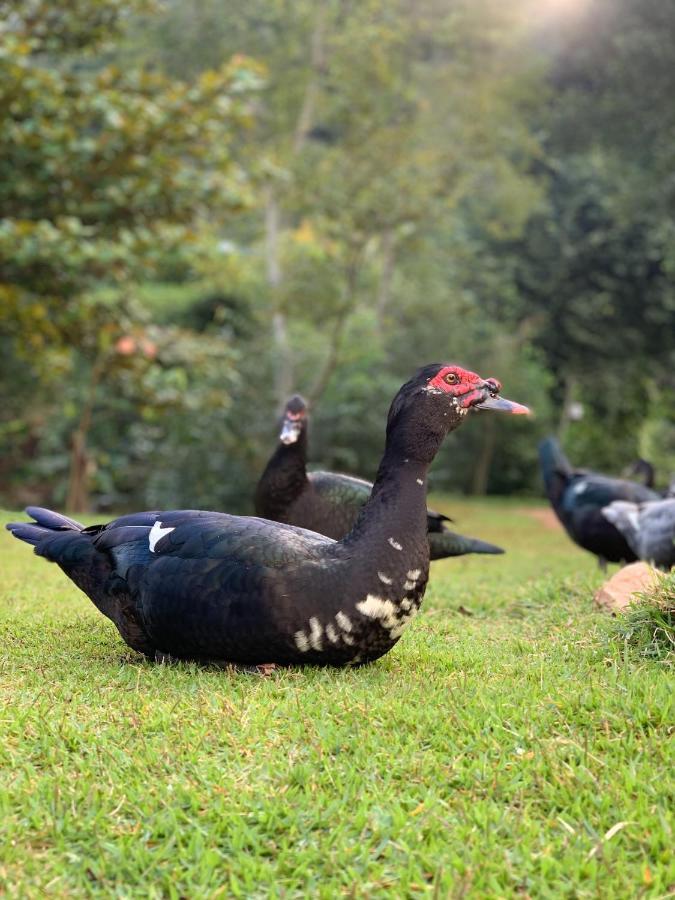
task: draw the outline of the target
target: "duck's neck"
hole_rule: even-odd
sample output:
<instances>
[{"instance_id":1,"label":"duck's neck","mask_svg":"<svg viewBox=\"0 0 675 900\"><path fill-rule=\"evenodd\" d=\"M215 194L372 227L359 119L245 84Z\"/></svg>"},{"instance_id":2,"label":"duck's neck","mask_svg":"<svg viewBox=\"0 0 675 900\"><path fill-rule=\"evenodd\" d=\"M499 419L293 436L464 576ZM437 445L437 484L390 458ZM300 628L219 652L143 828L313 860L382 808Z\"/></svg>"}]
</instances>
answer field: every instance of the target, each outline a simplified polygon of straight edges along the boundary
<instances>
[{"instance_id":1,"label":"duck's neck","mask_svg":"<svg viewBox=\"0 0 675 900\"><path fill-rule=\"evenodd\" d=\"M270 460L259 483L259 492L265 496L265 510L267 515L273 518L277 518L283 515L289 504L301 493L307 482L306 461L307 439L306 432L303 432L295 443L288 445L280 443Z\"/></svg>"},{"instance_id":2,"label":"duck's neck","mask_svg":"<svg viewBox=\"0 0 675 900\"><path fill-rule=\"evenodd\" d=\"M407 568L427 567L429 558L427 532L426 491L428 463L387 452L381 462L370 498L362 510L352 530L342 543L352 548L359 545L367 548L370 561L380 561L381 557L388 558L397 569L404 560Z\"/></svg>"}]
</instances>

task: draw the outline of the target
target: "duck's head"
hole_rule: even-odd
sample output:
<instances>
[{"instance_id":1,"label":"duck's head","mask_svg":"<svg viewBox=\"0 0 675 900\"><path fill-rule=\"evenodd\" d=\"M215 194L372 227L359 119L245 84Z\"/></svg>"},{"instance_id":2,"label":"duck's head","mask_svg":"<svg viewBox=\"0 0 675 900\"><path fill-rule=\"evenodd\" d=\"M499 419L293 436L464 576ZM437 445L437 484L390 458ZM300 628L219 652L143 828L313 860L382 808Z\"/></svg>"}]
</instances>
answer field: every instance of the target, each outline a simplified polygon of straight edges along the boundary
<instances>
[{"instance_id":1,"label":"duck's head","mask_svg":"<svg viewBox=\"0 0 675 900\"><path fill-rule=\"evenodd\" d=\"M446 363L434 363L421 368L400 390L393 402L390 410L387 429L388 437L396 430L406 433L405 443L413 456L412 446L415 445L417 458L431 460L446 434L458 426L471 410L493 410L519 415L527 415L531 411L525 406L500 396L501 384L496 378L485 378L456 364Z\"/></svg>"},{"instance_id":2,"label":"duck's head","mask_svg":"<svg viewBox=\"0 0 675 900\"><path fill-rule=\"evenodd\" d=\"M435 394L449 402L458 415L464 416L472 409L489 409L515 414L529 414L530 410L524 405L500 397L501 383L496 379L491 377L486 379L475 373L453 364L435 364L422 370L426 383L422 389L428 394ZM427 374L428 369L432 369L432 375Z\"/></svg>"},{"instance_id":3,"label":"duck's head","mask_svg":"<svg viewBox=\"0 0 675 900\"><path fill-rule=\"evenodd\" d=\"M280 442L285 445L296 444L305 431L307 422L308 408L306 402L301 395L296 394L289 399L285 405L279 437Z\"/></svg>"}]
</instances>

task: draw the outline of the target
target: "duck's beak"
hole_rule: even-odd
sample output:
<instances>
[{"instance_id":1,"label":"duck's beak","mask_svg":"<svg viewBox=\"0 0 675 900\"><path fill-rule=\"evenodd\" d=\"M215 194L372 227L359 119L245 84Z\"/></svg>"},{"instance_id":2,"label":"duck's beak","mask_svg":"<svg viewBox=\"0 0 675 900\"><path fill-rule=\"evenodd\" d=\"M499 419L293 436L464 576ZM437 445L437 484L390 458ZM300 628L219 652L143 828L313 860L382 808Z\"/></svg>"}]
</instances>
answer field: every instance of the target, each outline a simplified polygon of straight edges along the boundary
<instances>
[{"instance_id":1,"label":"duck's beak","mask_svg":"<svg viewBox=\"0 0 675 900\"><path fill-rule=\"evenodd\" d=\"M279 437L282 444L289 445L298 441L302 430L302 421L298 419L294 419L287 416L284 419Z\"/></svg>"},{"instance_id":2,"label":"duck's beak","mask_svg":"<svg viewBox=\"0 0 675 900\"><path fill-rule=\"evenodd\" d=\"M527 407L523 405L499 396L500 395L491 395L481 402L475 405L475 409L485 409L499 411L517 415L531 415L531 410Z\"/></svg>"}]
</instances>

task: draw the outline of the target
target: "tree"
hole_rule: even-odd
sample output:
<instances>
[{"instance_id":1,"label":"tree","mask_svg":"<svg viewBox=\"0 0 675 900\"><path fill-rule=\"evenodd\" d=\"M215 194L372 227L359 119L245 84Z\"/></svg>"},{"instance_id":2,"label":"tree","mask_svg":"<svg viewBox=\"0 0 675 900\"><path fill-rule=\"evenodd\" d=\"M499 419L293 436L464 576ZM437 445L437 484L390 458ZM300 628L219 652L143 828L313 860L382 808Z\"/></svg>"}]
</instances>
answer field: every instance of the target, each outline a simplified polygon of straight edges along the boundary
<instances>
[{"instance_id":1,"label":"tree","mask_svg":"<svg viewBox=\"0 0 675 900\"><path fill-rule=\"evenodd\" d=\"M0 58L0 208L0 324L33 374L46 378L56 361L83 387L72 442L69 500L74 508L86 505L87 436L92 408L119 355L113 349L137 317L127 289L132 279L147 275L175 247L198 244L199 232L224 215L240 209L247 199L244 172L231 156L232 135L250 120L250 91L258 85L259 68L242 57L236 58L188 83L142 69L122 68L104 61L131 16L147 8L147 3L119 0L21 0L4 11L3 52ZM100 290L104 285L120 290L114 302Z\"/></svg>"}]
</instances>

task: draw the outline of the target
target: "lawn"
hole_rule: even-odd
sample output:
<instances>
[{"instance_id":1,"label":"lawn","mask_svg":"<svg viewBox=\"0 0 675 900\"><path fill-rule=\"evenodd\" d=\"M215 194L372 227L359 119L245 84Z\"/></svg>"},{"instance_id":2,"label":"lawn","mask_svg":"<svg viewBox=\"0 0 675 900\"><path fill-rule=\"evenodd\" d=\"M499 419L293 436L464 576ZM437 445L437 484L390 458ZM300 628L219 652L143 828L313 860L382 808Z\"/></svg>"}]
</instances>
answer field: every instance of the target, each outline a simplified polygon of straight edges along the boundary
<instances>
[{"instance_id":1,"label":"lawn","mask_svg":"<svg viewBox=\"0 0 675 900\"><path fill-rule=\"evenodd\" d=\"M0 537L0 703L0 892L13 896L228 897L664 897L675 890L673 844L672 668L628 654L612 634L612 620L594 610L591 597L601 578L593 558L574 547L534 503L486 501L471 503L434 497L436 507L453 513L458 530L500 543L509 551L504 557L470 557L435 564L422 612L389 656L361 670L285 670L266 678L196 667L151 665L125 647L114 628L61 573L4 532Z\"/></svg>"}]
</instances>

